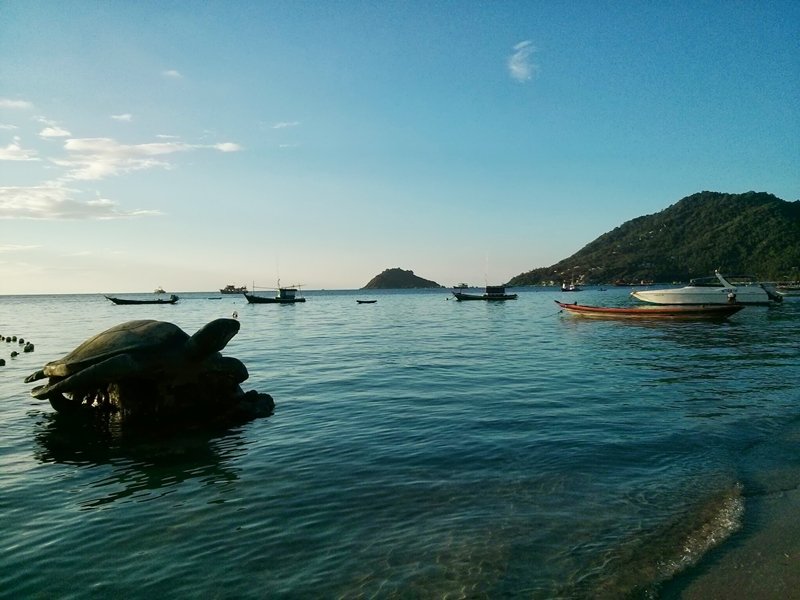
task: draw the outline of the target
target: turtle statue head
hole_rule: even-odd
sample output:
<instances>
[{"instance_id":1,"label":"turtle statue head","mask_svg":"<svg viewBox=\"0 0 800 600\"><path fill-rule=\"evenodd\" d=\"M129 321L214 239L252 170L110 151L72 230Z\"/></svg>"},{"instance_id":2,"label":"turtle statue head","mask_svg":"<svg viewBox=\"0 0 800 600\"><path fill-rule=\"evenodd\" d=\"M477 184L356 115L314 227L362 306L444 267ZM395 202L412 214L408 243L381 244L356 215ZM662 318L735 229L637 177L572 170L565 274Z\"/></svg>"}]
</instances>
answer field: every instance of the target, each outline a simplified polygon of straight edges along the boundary
<instances>
[{"instance_id":1,"label":"turtle statue head","mask_svg":"<svg viewBox=\"0 0 800 600\"><path fill-rule=\"evenodd\" d=\"M240 321L229 318L219 318L207 324L200 329L186 341L186 351L188 355L195 356L201 356L221 351L227 344L238 332L240 328Z\"/></svg>"}]
</instances>

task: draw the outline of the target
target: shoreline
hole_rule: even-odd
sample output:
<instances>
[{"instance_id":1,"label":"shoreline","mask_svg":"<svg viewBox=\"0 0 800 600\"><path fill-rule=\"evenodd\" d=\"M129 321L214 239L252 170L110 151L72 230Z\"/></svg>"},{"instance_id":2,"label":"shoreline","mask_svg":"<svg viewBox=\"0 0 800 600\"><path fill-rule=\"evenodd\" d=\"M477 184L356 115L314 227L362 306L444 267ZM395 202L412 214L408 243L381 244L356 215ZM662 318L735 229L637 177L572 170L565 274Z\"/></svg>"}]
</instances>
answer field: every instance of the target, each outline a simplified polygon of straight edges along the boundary
<instances>
[{"instance_id":1,"label":"shoreline","mask_svg":"<svg viewBox=\"0 0 800 600\"><path fill-rule=\"evenodd\" d=\"M664 586L659 597L667 599L704 600L715 599L736 600L800 598L800 520L796 519L800 511L800 487L788 490L773 492L746 498L746 518L744 528L710 556L707 562L699 565Z\"/></svg>"}]
</instances>

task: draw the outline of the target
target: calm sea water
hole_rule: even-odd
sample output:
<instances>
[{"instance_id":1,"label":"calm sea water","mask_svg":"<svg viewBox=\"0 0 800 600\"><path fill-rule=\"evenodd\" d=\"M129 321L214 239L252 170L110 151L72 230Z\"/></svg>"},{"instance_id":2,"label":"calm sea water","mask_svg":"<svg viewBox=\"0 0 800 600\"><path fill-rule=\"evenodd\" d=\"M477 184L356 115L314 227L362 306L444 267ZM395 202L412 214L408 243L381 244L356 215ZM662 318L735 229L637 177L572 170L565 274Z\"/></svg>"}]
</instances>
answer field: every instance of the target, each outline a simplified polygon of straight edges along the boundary
<instances>
[{"instance_id":1,"label":"calm sea water","mask_svg":"<svg viewBox=\"0 0 800 600\"><path fill-rule=\"evenodd\" d=\"M502 598L656 597L715 549L746 533L748 497L800 484L798 362L800 355L800 301L773 307L750 307L723 323L634 323L582 320L558 312L554 298L612 305L628 302L626 289L564 295L552 290L519 290L519 300L505 303L456 303L445 290L402 292L309 292L305 305L247 305L240 296L186 294L177 306L114 306L101 296L0 296L0 334L21 336L35 344L36 352L9 359L12 343L0 348L7 363L0 373L0 597L31 597L408 598ZM271 393L277 402L274 415L225 430L182 435L177 439L77 431L56 418L49 404L31 398L24 377L100 330L132 318L155 318L174 322L189 332L236 310L243 328L223 352L245 362L251 377L242 387ZM364 296L379 300L375 305L357 305Z\"/></svg>"}]
</instances>

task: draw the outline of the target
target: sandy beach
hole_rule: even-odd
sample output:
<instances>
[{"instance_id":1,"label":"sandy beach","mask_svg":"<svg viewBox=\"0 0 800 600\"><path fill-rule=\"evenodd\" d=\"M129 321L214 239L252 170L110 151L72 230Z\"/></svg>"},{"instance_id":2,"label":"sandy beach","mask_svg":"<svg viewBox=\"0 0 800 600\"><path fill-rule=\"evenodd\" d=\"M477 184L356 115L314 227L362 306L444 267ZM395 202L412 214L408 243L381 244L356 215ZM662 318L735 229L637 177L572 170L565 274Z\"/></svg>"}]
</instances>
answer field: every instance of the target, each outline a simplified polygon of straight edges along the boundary
<instances>
[{"instance_id":1,"label":"sandy beach","mask_svg":"<svg viewBox=\"0 0 800 600\"><path fill-rule=\"evenodd\" d=\"M747 498L746 505L747 515L744 528L706 562L665 588L663 592L663 598L680 598L688 600L700 600L721 599L729 600L788 599L800 598L800 489L796 488L788 491L779 491Z\"/></svg>"}]
</instances>

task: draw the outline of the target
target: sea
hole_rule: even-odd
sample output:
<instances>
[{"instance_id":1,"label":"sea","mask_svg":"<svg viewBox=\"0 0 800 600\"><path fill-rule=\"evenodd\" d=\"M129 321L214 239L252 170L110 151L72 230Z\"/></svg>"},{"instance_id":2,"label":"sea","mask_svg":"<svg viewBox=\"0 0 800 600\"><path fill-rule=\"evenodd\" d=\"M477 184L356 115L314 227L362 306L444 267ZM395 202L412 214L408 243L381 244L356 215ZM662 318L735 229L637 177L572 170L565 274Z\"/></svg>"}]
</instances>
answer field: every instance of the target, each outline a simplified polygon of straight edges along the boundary
<instances>
[{"instance_id":1,"label":"sea","mask_svg":"<svg viewBox=\"0 0 800 600\"><path fill-rule=\"evenodd\" d=\"M34 343L34 352L22 353L20 342L0 342L0 413L0 598L660 598L689 581L709 558L749 534L751 498L800 485L800 300L793 297L776 306L751 306L722 322L588 320L562 313L553 300L612 306L630 305L629 288L608 287L565 294L554 288L518 288L519 299L505 302L456 302L448 290L376 291L307 291L305 304L249 305L241 295L187 292L176 305L115 306L101 295L0 296L0 334ZM107 327L138 318L173 322L191 334L212 319L236 315L242 328L222 352L242 360L250 373L242 388L272 394L276 405L273 415L222 427L171 431L116 430L64 421L46 402L32 398L25 377Z\"/></svg>"}]
</instances>

